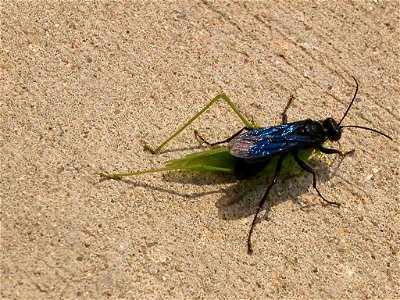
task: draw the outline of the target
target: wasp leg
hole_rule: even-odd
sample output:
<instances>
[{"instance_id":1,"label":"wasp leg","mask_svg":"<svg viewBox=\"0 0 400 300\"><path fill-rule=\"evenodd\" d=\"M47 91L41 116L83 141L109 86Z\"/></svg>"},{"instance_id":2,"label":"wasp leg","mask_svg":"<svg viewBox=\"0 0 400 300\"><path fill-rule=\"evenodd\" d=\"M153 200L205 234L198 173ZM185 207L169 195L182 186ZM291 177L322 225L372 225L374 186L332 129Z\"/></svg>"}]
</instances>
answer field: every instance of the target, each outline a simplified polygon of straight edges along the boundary
<instances>
[{"instance_id":1,"label":"wasp leg","mask_svg":"<svg viewBox=\"0 0 400 300\"><path fill-rule=\"evenodd\" d=\"M285 157L286 157L286 153L285 155L281 155L278 160L277 163L274 176L263 197L259 203L258 206L257 210L252 222L248 236L247 244L248 246L248 254L251 254L253 251L253 246L251 242L251 238L256 222L259 213L264 205L269 193L271 189L276 183L278 177L282 167L282 163Z\"/></svg>"},{"instance_id":2,"label":"wasp leg","mask_svg":"<svg viewBox=\"0 0 400 300\"><path fill-rule=\"evenodd\" d=\"M283 112L282 113L282 124L287 124L287 111L291 105L292 105L294 100L294 97L295 96L291 95L285 108Z\"/></svg>"},{"instance_id":3,"label":"wasp leg","mask_svg":"<svg viewBox=\"0 0 400 300\"><path fill-rule=\"evenodd\" d=\"M229 142L231 140L239 135L245 130L251 130L253 129L248 127L244 127L237 132L228 138L224 140L212 143L211 143L207 141L201 136L197 130L194 130L195 137L198 139L202 142L206 144L211 147L212 146L213 146Z\"/></svg>"},{"instance_id":4,"label":"wasp leg","mask_svg":"<svg viewBox=\"0 0 400 300\"><path fill-rule=\"evenodd\" d=\"M338 154L342 157L344 157L355 152L355 150L354 149L346 152L341 152L340 150L336 149L326 148L322 146L319 146L318 149L320 151L323 153L328 154Z\"/></svg>"},{"instance_id":5,"label":"wasp leg","mask_svg":"<svg viewBox=\"0 0 400 300\"><path fill-rule=\"evenodd\" d=\"M320 192L317 187L317 183L315 171L307 164L303 161L298 158L298 154L299 153L295 152L291 154L293 154L295 160L300 167L304 170L312 174L313 176L313 186L315 190L316 190L318 194L327 204L332 205L340 206L340 203L334 202L335 201L330 201L324 198ZM334 150L336 149L332 149L330 150Z\"/></svg>"}]
</instances>

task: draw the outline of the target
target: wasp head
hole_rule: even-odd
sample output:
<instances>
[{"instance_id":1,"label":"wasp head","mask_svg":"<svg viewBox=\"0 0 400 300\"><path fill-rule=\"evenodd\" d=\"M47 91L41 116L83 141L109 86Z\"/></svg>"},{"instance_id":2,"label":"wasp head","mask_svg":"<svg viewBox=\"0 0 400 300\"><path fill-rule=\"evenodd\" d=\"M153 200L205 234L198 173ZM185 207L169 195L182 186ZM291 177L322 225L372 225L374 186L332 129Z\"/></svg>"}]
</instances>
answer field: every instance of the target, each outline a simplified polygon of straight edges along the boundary
<instances>
[{"instance_id":1,"label":"wasp head","mask_svg":"<svg viewBox=\"0 0 400 300\"><path fill-rule=\"evenodd\" d=\"M340 139L341 137L341 128L339 124L332 118L326 118L322 123L323 128L326 136L327 136L329 140L336 141Z\"/></svg>"}]
</instances>

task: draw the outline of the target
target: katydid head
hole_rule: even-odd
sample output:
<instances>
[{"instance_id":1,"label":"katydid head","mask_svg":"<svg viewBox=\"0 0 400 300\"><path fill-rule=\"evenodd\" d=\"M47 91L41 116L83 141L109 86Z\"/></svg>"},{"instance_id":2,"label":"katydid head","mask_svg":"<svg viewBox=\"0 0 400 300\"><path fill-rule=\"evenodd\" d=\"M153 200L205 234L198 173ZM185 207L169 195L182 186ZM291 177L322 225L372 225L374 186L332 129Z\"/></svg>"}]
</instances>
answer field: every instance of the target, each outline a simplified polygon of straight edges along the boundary
<instances>
[{"instance_id":1,"label":"katydid head","mask_svg":"<svg viewBox=\"0 0 400 300\"><path fill-rule=\"evenodd\" d=\"M379 134L391 140L393 139L388 135L382 132L375 129L363 126L355 125L350 125L342 126L341 124L344 119L347 115L355 100L358 90L358 83L354 76L353 78L356 84L356 89L353 97L346 111L343 116L339 122L337 122L332 118L328 118L323 121L322 124L325 134L328 139L332 141L336 141L340 139L341 137L342 129L345 128L357 128L371 131Z\"/></svg>"}]
</instances>

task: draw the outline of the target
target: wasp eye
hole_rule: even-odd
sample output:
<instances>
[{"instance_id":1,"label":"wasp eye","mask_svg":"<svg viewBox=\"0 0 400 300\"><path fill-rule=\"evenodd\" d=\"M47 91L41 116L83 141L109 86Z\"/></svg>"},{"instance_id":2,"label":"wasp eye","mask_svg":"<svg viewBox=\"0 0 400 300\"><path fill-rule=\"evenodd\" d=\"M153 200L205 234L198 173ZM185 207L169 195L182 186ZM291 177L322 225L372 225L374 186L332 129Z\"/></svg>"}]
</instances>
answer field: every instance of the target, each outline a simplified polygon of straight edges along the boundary
<instances>
[{"instance_id":1,"label":"wasp eye","mask_svg":"<svg viewBox=\"0 0 400 300\"><path fill-rule=\"evenodd\" d=\"M341 131L340 127L337 123L333 118L328 118L323 121L323 126L325 133L329 140L331 140L335 141L340 139L341 137Z\"/></svg>"}]
</instances>

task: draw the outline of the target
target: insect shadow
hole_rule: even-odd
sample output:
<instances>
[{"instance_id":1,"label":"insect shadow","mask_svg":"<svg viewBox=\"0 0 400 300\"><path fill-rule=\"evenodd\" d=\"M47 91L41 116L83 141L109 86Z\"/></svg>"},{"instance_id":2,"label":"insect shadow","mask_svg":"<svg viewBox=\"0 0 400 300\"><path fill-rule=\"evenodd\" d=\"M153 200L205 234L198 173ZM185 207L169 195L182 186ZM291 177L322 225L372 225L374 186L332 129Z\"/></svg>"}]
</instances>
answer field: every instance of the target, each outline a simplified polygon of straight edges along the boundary
<instances>
[{"instance_id":1,"label":"insect shadow","mask_svg":"<svg viewBox=\"0 0 400 300\"><path fill-rule=\"evenodd\" d=\"M101 177L111 179L120 179L124 177L166 171L210 171L224 173L244 182L253 177L255 182L250 183L246 190L240 193L237 199L241 199L254 189L258 185L265 184L268 178L272 178L269 183L265 192L258 204L248 235L247 242L248 253L253 253L253 247L251 239L260 212L269 197L270 191L277 181L279 176L290 173L297 166L305 172L312 175L312 186L324 204L339 207L340 203L329 200L322 195L317 185L317 175L313 167L307 163L314 152L320 152L326 154L336 154L343 158L354 152L354 150L343 152L337 149L325 147L325 143L329 141L340 141L344 127L368 130L379 134L391 140L393 139L386 134L373 128L357 125L341 125L356 99L358 84L357 80L353 77L356 84L356 89L353 97L345 112L339 122L331 118L316 121L308 119L288 123L287 111L294 100L291 96L282 114L282 123L276 126L260 127L252 121L248 121L225 94L221 94L212 99L208 104L155 149L147 148L153 153L159 153L163 147L180 133L217 101L221 99L225 101L242 121L245 126L229 138L217 142L211 143L207 141L195 130L195 134L199 141L211 147L226 144L224 148L213 149L189 154L179 159L172 160L165 163L165 167L161 168L128 173L118 173L114 174L100 173ZM329 172L325 177L323 172L319 171L318 177L320 181L329 180ZM308 190L308 184L303 186L297 194ZM241 212L247 215L246 209ZM199 184L198 176L195 183Z\"/></svg>"},{"instance_id":2,"label":"insect shadow","mask_svg":"<svg viewBox=\"0 0 400 300\"><path fill-rule=\"evenodd\" d=\"M248 193L237 201L237 195L246 190L246 186L250 183L242 181L225 189L225 194L217 201L216 205L219 210L219 218L227 220L235 220L254 215L254 211L257 207L260 198L265 193L266 187L271 183L271 179ZM277 188L272 190L269 195L268 201L264 204L265 216L259 219L265 219L271 208L287 201L291 201L299 206L300 209L307 211L314 205L320 205L320 201L316 201L308 203L301 202L302 194L309 193L312 185L312 178L302 172L290 174L282 176L279 180ZM311 164L318 172L318 179L320 183L328 182L333 178L334 174L326 163L315 159L310 159Z\"/></svg>"}]
</instances>

